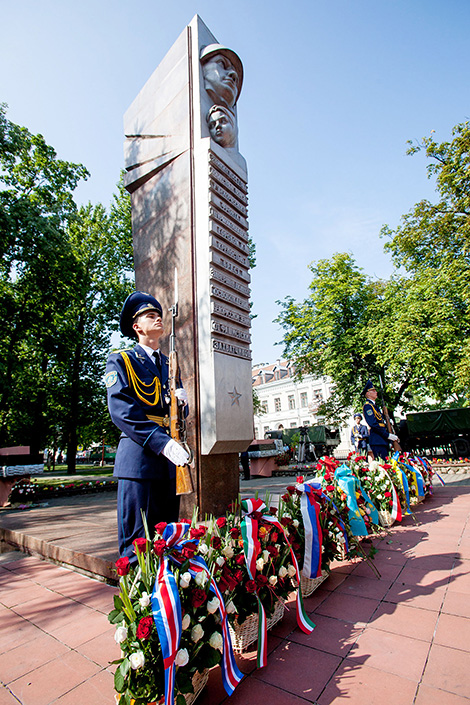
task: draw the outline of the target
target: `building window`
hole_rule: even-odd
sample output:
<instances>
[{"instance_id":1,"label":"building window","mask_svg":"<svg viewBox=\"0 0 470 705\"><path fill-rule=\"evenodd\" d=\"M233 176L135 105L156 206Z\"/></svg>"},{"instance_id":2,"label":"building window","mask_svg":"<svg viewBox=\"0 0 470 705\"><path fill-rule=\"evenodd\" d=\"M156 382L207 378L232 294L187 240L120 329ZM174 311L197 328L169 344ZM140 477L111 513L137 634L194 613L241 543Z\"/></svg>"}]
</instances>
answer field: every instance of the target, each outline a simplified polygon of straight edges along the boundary
<instances>
[{"instance_id":1,"label":"building window","mask_svg":"<svg viewBox=\"0 0 470 705\"><path fill-rule=\"evenodd\" d=\"M300 405L302 408L306 408L308 405L308 397L307 392L301 392L300 395Z\"/></svg>"},{"instance_id":2,"label":"building window","mask_svg":"<svg viewBox=\"0 0 470 705\"><path fill-rule=\"evenodd\" d=\"M289 410L295 409L295 396L293 395L288 395L288 406Z\"/></svg>"},{"instance_id":3,"label":"building window","mask_svg":"<svg viewBox=\"0 0 470 705\"><path fill-rule=\"evenodd\" d=\"M295 428L296 426L296 422L291 422L290 425L291 428Z\"/></svg>"},{"instance_id":4,"label":"building window","mask_svg":"<svg viewBox=\"0 0 470 705\"><path fill-rule=\"evenodd\" d=\"M280 398L275 398L274 401L275 412L277 412L281 411L281 402Z\"/></svg>"}]
</instances>

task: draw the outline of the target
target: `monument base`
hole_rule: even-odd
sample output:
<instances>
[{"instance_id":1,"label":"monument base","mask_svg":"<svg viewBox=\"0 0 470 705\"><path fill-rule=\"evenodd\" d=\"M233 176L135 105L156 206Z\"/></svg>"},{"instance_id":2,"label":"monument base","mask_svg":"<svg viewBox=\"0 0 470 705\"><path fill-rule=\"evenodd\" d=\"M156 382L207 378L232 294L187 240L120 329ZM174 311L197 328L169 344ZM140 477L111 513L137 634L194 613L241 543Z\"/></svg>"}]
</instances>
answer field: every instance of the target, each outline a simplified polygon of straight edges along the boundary
<instances>
[{"instance_id":1,"label":"monument base","mask_svg":"<svg viewBox=\"0 0 470 705\"><path fill-rule=\"evenodd\" d=\"M237 499L239 491L239 453L225 453L227 454L200 455L199 493L199 509L201 519L206 514L211 513L217 517L226 513L229 505ZM195 497L191 495L187 498Z\"/></svg>"}]
</instances>

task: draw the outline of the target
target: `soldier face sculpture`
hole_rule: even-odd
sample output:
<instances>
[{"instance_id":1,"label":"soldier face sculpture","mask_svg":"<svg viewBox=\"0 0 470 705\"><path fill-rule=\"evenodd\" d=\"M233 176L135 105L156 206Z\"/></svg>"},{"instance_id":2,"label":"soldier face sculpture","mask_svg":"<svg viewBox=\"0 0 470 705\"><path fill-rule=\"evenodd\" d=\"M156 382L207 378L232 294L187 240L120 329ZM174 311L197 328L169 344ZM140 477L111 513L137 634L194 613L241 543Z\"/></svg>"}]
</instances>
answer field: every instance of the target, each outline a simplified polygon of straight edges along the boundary
<instances>
[{"instance_id":1,"label":"soldier face sculpture","mask_svg":"<svg viewBox=\"0 0 470 705\"><path fill-rule=\"evenodd\" d=\"M240 90L241 78L238 74L234 65L228 57L222 54L214 54L207 59L203 66L204 86L211 98L214 102L232 108L235 104Z\"/></svg>"},{"instance_id":2,"label":"soldier face sculpture","mask_svg":"<svg viewBox=\"0 0 470 705\"><path fill-rule=\"evenodd\" d=\"M236 125L234 117L229 110L221 106L213 106L209 111L207 117L207 122L210 134L213 140L225 148L230 148L236 146L237 132Z\"/></svg>"}]
</instances>

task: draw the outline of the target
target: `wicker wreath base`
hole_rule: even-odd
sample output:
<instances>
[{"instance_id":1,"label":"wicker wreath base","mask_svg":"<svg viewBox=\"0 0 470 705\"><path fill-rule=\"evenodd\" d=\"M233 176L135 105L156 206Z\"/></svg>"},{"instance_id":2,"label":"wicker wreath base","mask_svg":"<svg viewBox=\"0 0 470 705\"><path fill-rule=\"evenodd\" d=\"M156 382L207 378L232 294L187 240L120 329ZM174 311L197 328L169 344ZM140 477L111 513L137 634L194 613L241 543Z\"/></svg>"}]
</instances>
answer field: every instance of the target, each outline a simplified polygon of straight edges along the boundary
<instances>
[{"instance_id":1,"label":"wicker wreath base","mask_svg":"<svg viewBox=\"0 0 470 705\"><path fill-rule=\"evenodd\" d=\"M395 520L392 517L391 513L387 510L378 510L379 522L381 526L387 528L392 526Z\"/></svg>"},{"instance_id":2,"label":"wicker wreath base","mask_svg":"<svg viewBox=\"0 0 470 705\"><path fill-rule=\"evenodd\" d=\"M249 646L257 641L258 637L258 614L251 614L240 624L235 620L233 624L229 624L230 634L234 653L240 654L247 650ZM284 602L278 600L273 613L267 620L267 629L269 630L283 618L285 609Z\"/></svg>"},{"instance_id":3,"label":"wicker wreath base","mask_svg":"<svg viewBox=\"0 0 470 705\"><path fill-rule=\"evenodd\" d=\"M300 586L302 598L306 598L310 596L325 580L328 576L328 572L326 570L322 570L321 576L314 578L307 578L301 575L301 579Z\"/></svg>"},{"instance_id":4,"label":"wicker wreath base","mask_svg":"<svg viewBox=\"0 0 470 705\"><path fill-rule=\"evenodd\" d=\"M209 675L209 669L204 669L201 673L197 671L195 673L192 677L192 681L194 692L183 694L187 705L192 705L207 683ZM157 702L148 703L148 705L163 705L165 700L163 697L162 699ZM115 694L115 700L117 705L119 705L120 698L120 694ZM135 700L131 699L131 705L134 705Z\"/></svg>"}]
</instances>

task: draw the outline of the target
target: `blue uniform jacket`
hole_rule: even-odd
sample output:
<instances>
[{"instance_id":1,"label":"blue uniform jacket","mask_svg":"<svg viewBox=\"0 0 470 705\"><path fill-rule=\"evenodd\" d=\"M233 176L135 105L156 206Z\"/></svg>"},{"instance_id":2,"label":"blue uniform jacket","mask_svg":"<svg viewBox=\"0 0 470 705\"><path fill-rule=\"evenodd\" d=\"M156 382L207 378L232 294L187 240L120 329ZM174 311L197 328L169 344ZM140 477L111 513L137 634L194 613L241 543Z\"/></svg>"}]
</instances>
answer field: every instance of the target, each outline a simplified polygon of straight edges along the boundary
<instances>
[{"instance_id":1,"label":"blue uniform jacket","mask_svg":"<svg viewBox=\"0 0 470 705\"><path fill-rule=\"evenodd\" d=\"M367 445L369 434L367 427L363 424L354 424L351 430L351 443L355 446L359 448L366 449Z\"/></svg>"},{"instance_id":2,"label":"blue uniform jacket","mask_svg":"<svg viewBox=\"0 0 470 705\"><path fill-rule=\"evenodd\" d=\"M160 418L169 417L169 381L168 358L161 353L161 380L159 380L156 366L151 362L144 349L137 344L134 348L112 353L107 360L105 382L107 387L108 407L112 421L122 432L115 459L114 476L119 478L140 479L157 479L161 477L175 476L175 466L167 461L161 452L169 440L169 428L161 425L146 417L150 415ZM127 365L123 355L127 355Z\"/></svg>"},{"instance_id":3,"label":"blue uniform jacket","mask_svg":"<svg viewBox=\"0 0 470 705\"><path fill-rule=\"evenodd\" d=\"M375 405L371 400L367 400L363 407L363 411L365 419L370 428L369 441L371 446L388 446L388 440L389 432L386 425L386 421L380 408Z\"/></svg>"}]
</instances>

